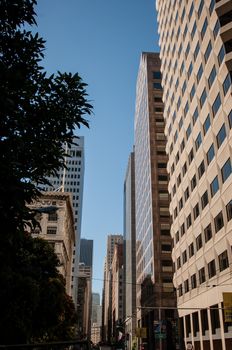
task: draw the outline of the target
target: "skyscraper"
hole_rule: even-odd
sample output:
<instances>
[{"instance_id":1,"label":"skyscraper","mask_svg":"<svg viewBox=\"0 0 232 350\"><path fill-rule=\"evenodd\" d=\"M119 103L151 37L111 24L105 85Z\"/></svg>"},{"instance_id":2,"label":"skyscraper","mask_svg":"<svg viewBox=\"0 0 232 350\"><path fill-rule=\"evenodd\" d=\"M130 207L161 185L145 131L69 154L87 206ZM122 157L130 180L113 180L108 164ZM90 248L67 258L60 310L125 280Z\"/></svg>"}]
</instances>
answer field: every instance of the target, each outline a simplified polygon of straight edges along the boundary
<instances>
[{"instance_id":1,"label":"skyscraper","mask_svg":"<svg viewBox=\"0 0 232 350\"><path fill-rule=\"evenodd\" d=\"M81 221L82 217L83 188L84 182L84 137L75 137L74 140L75 144L70 149L66 148L66 152L69 156L65 160L67 168L65 169L60 169L57 176L52 176L48 178L49 183L50 181L51 186L44 186L43 190L50 191L58 191L69 192L72 194L73 208L74 212L75 230L76 237L75 238L75 246L73 254L72 283L72 292L73 300L76 306L77 300L77 293L78 271L80 252Z\"/></svg>"},{"instance_id":2,"label":"skyscraper","mask_svg":"<svg viewBox=\"0 0 232 350\"><path fill-rule=\"evenodd\" d=\"M129 157L127 169L124 184L124 317L125 333L129 335L127 338L128 343L127 346L130 349L132 345L132 341L135 336L136 324L136 246L135 223L135 179L134 156L134 152L132 152Z\"/></svg>"},{"instance_id":3,"label":"skyscraper","mask_svg":"<svg viewBox=\"0 0 232 350\"><path fill-rule=\"evenodd\" d=\"M82 238L84 239L81 239L80 248L80 263L84 263L87 266L93 267L93 240L86 239Z\"/></svg>"},{"instance_id":4,"label":"skyscraper","mask_svg":"<svg viewBox=\"0 0 232 350\"><path fill-rule=\"evenodd\" d=\"M108 235L107 238L107 253L105 261L104 270L103 294L102 307L102 313L103 311L102 320L102 340L105 341L110 341L112 332L112 319L111 315L112 307L112 272L111 270L112 266L111 266L113 258L114 250L116 244L119 243L123 243L123 236L121 235Z\"/></svg>"},{"instance_id":5,"label":"skyscraper","mask_svg":"<svg viewBox=\"0 0 232 350\"><path fill-rule=\"evenodd\" d=\"M172 338L170 329L174 324L174 314L175 300L172 282L173 274L172 259L171 261L172 242L170 234L170 225L168 183L168 178L166 169L167 163L167 156L165 151L166 143L166 138L164 134L164 127L162 93L159 53L142 53L137 81L136 96L135 127L135 192L136 214L136 257L137 279L137 300L138 310L137 315L139 327L145 327L147 331L148 349L161 349L167 341L170 345L176 341ZM154 325L157 325L157 329L162 327L164 322L167 330L166 337L162 342L158 332L154 334Z\"/></svg>"},{"instance_id":6,"label":"skyscraper","mask_svg":"<svg viewBox=\"0 0 232 350\"><path fill-rule=\"evenodd\" d=\"M169 191L171 198L170 209L173 221L171 230L174 246L172 257L175 267L174 284L178 292L177 300L180 319L184 335L185 344L190 343L197 349L232 349L231 313L223 309L228 303L227 298L232 296L231 257L232 235L232 178L231 174L232 140L232 93L231 85L232 63L232 2L227 0L171 1L157 0L157 4L162 64L161 67L165 106L164 115L166 123L165 131L168 139L167 150L169 155L168 170L170 176Z\"/></svg>"}]
</instances>

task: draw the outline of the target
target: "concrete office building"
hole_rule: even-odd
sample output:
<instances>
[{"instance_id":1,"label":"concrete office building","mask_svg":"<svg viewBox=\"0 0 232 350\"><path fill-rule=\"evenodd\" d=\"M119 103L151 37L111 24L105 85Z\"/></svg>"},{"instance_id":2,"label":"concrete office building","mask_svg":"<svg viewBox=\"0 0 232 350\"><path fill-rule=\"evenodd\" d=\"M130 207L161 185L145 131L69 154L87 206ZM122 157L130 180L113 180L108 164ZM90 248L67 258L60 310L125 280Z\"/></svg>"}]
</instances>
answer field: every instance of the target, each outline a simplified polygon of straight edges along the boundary
<instances>
[{"instance_id":1,"label":"concrete office building","mask_svg":"<svg viewBox=\"0 0 232 350\"><path fill-rule=\"evenodd\" d=\"M135 223L135 180L134 157L134 153L132 152L129 157L127 169L124 184L124 276L123 280L124 284L124 318L125 332L128 336L127 337L127 348L131 349L132 345L133 338L135 337L136 325L136 256L136 246Z\"/></svg>"},{"instance_id":2,"label":"concrete office building","mask_svg":"<svg viewBox=\"0 0 232 350\"><path fill-rule=\"evenodd\" d=\"M123 243L123 235L107 235L107 252L105 261L104 272L103 292L102 309L103 313L102 318L102 341L110 341L112 332L112 267L112 263L114 251L115 244L119 243Z\"/></svg>"},{"instance_id":3,"label":"concrete office building","mask_svg":"<svg viewBox=\"0 0 232 350\"><path fill-rule=\"evenodd\" d=\"M80 263L84 263L87 267L88 266L92 267L93 265L93 240L92 240L81 238L80 247Z\"/></svg>"},{"instance_id":4,"label":"concrete office building","mask_svg":"<svg viewBox=\"0 0 232 350\"><path fill-rule=\"evenodd\" d=\"M89 339L90 341L91 335L91 306L92 284L92 269L90 266L86 266L82 263L79 264L78 281L78 286L77 309L77 320L79 336Z\"/></svg>"},{"instance_id":5,"label":"concrete office building","mask_svg":"<svg viewBox=\"0 0 232 350\"><path fill-rule=\"evenodd\" d=\"M172 336L172 329L175 325L174 320L175 313L173 308L176 304L172 282L173 270L171 257L172 241L170 233L169 196L168 191L167 158L165 150L166 144L166 138L164 134L164 127L161 78L159 53L142 53L140 63L137 81L136 94L135 129L135 191L136 213L136 252L137 286L138 327L143 327L147 329L147 345L149 349L164 349L167 343L174 346L175 340ZM154 325L160 328L164 323L167 330L165 338L161 343L158 332L154 338Z\"/></svg>"},{"instance_id":6,"label":"concrete office building","mask_svg":"<svg viewBox=\"0 0 232 350\"><path fill-rule=\"evenodd\" d=\"M123 289L124 291L123 284L123 243L116 243L114 249L114 253L112 261L112 270L111 268L112 276L112 308L111 312L112 326L112 331L111 336L115 341L119 341L119 327L122 327L123 323Z\"/></svg>"},{"instance_id":7,"label":"concrete office building","mask_svg":"<svg viewBox=\"0 0 232 350\"><path fill-rule=\"evenodd\" d=\"M51 184L51 186L44 186L43 190L50 191L55 191L70 192L72 195L72 199L74 215L75 227L75 244L73 257L72 278L72 294L75 305L77 304L77 281L80 252L81 221L82 217L83 185L84 187L84 137L75 137L74 141L76 145L72 145L71 149L66 147L66 153L71 157L66 157L65 162L67 166L67 169L60 169L58 172L58 176L52 176L47 179Z\"/></svg>"},{"instance_id":8,"label":"concrete office building","mask_svg":"<svg viewBox=\"0 0 232 350\"><path fill-rule=\"evenodd\" d=\"M50 207L54 207L55 211L37 213L36 218L40 225L41 229L37 227L31 232L33 237L37 237L42 238L49 242L54 248L54 250L58 257L61 264L58 268L59 272L64 276L66 283L66 293L71 296L71 274L73 254L73 249L75 241L74 219L73 215L71 195L69 193L49 192L44 192L42 196L32 203L29 207L33 209L43 209L45 210ZM28 229L30 231L29 226Z\"/></svg>"},{"instance_id":9,"label":"concrete office building","mask_svg":"<svg viewBox=\"0 0 232 350\"><path fill-rule=\"evenodd\" d=\"M164 116L166 123L165 131L167 136L168 170L170 176L169 191L171 198L170 210L173 221L171 230L174 246L172 257L175 267L174 284L177 290L177 299L180 322L182 326L185 345L189 343L196 349L232 349L232 314L225 310L223 317L223 308L227 303L226 298L232 294L232 280L231 271L232 257L231 253L232 241L232 182L231 169L232 147L232 92L231 83L232 61L232 2L228 0L169 1L157 0L158 18L161 50L160 54L161 60L162 83L164 91L163 98L165 102Z\"/></svg>"}]
</instances>

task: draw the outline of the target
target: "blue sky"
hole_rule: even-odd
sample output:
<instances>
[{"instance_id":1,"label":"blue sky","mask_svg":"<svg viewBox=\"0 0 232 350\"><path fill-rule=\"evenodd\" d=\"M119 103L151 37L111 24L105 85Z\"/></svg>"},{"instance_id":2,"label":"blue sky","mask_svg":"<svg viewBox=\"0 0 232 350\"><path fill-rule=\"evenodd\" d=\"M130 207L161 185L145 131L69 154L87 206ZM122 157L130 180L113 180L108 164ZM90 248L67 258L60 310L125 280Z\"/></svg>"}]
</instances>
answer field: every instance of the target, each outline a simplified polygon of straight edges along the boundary
<instances>
[{"instance_id":1,"label":"blue sky","mask_svg":"<svg viewBox=\"0 0 232 350\"><path fill-rule=\"evenodd\" d=\"M76 134L85 135L85 179L82 226L82 238L94 239L93 280L93 291L101 293L102 287L104 257L106 253L106 240L107 234L123 234L123 186L128 157L133 145L135 97L136 81L141 51L159 51L155 7L155 0L38 0L37 14L38 32L46 41L45 59L42 64L47 72L52 73L57 71L78 72L83 79L88 84L87 91L94 108L94 115L90 118L90 129L81 128Z\"/></svg>"}]
</instances>

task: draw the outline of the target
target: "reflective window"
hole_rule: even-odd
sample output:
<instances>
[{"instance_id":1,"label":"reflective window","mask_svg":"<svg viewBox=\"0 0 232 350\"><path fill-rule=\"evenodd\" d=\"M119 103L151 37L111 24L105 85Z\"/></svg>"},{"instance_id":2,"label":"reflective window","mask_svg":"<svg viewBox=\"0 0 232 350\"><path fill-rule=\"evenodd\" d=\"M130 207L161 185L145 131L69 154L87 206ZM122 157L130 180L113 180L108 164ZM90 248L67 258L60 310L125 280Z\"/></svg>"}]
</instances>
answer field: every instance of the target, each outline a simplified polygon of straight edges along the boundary
<instances>
[{"instance_id":1,"label":"reflective window","mask_svg":"<svg viewBox=\"0 0 232 350\"><path fill-rule=\"evenodd\" d=\"M219 149L221 145L222 144L226 137L226 133L225 124L223 124L217 135L217 144Z\"/></svg>"}]
</instances>

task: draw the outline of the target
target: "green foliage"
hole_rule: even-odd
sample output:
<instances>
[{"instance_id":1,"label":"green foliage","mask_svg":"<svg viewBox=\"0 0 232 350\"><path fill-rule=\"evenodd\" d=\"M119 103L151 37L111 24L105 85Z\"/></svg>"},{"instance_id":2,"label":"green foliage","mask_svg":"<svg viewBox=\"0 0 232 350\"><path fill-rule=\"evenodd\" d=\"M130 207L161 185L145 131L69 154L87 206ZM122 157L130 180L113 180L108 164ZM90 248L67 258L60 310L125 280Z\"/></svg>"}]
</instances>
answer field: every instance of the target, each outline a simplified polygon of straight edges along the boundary
<instances>
[{"instance_id":1,"label":"green foliage","mask_svg":"<svg viewBox=\"0 0 232 350\"><path fill-rule=\"evenodd\" d=\"M0 220L1 224L0 243L0 343L7 342L19 342L46 337L50 339L58 337L58 335L69 336L71 327L69 322L74 321L73 304L64 291L64 284L56 269L58 261L46 242L37 241L25 236L24 230L25 224L32 222L34 214L28 209L27 205L40 194L35 184L39 185L47 183L46 177L57 172L59 168L64 166L64 151L62 147L63 143L72 144L75 128L89 125L84 115L91 115L92 107L87 100L86 85L78 74L64 73L48 76L41 65L41 61L44 56L45 42L38 34L34 34L26 28L36 24L35 13L36 0L0 0Z\"/></svg>"}]
</instances>

